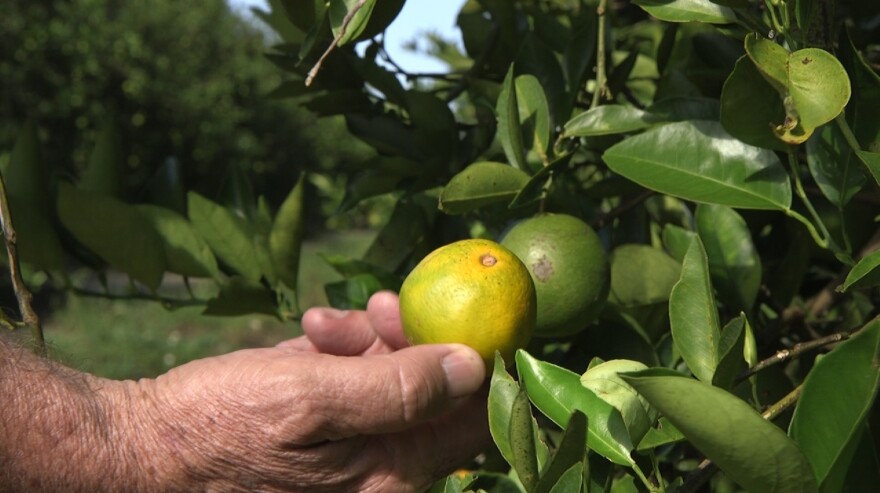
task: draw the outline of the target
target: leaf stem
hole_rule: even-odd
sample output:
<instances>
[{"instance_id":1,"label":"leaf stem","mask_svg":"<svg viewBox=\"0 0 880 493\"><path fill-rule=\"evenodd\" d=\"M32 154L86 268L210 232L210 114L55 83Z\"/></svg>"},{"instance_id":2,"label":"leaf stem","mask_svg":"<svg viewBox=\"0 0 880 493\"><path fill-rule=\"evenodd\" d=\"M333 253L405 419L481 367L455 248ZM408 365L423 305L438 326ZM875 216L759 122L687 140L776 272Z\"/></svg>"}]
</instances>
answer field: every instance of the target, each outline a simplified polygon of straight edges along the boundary
<instances>
[{"instance_id":1,"label":"leaf stem","mask_svg":"<svg viewBox=\"0 0 880 493\"><path fill-rule=\"evenodd\" d=\"M800 164L794 150L790 148L787 154L792 176L794 181L796 195L799 197L818 227L818 231L806 218L792 210L789 215L805 224L816 242L821 247L826 249L831 247L831 237L824 223L811 202L804 189L801 176Z\"/></svg>"},{"instance_id":2,"label":"leaf stem","mask_svg":"<svg viewBox=\"0 0 880 493\"><path fill-rule=\"evenodd\" d=\"M606 17L607 9L607 0L600 0L597 10L598 21L597 44L596 81L596 85L590 108L598 107L601 103L602 99L610 97L609 90L607 83L606 62L606 31L607 21Z\"/></svg>"},{"instance_id":3,"label":"leaf stem","mask_svg":"<svg viewBox=\"0 0 880 493\"><path fill-rule=\"evenodd\" d=\"M639 466L633 461L631 468L649 491L653 493L655 492L659 492L658 487L649 480L645 475Z\"/></svg>"},{"instance_id":4,"label":"leaf stem","mask_svg":"<svg viewBox=\"0 0 880 493\"><path fill-rule=\"evenodd\" d=\"M735 380L735 385L755 374L767 368L783 362L789 361L798 357L807 352L846 340L852 336L855 332L839 332L814 340L796 344L790 348L777 351L774 355L759 362L755 365L737 376Z\"/></svg>"},{"instance_id":5,"label":"leaf stem","mask_svg":"<svg viewBox=\"0 0 880 493\"><path fill-rule=\"evenodd\" d=\"M46 356L47 352L44 336L40 320L32 306L33 296L23 279L17 249L17 240L8 203L5 182L0 175L0 226L1 226L7 253L11 280L21 316L25 325L29 327L34 341L34 352L41 356Z\"/></svg>"}]
</instances>

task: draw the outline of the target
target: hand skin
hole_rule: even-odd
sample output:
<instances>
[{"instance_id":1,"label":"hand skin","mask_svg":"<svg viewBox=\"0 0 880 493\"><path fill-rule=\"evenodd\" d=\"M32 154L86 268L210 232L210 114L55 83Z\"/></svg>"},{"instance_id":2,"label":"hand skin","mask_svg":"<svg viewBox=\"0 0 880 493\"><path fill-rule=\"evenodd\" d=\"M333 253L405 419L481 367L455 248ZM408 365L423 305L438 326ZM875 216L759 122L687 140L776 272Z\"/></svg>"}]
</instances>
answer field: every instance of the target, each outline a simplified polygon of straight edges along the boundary
<instances>
[{"instance_id":1,"label":"hand skin","mask_svg":"<svg viewBox=\"0 0 880 493\"><path fill-rule=\"evenodd\" d=\"M122 382L96 378L38 358L0 338L0 393L5 401L0 408L0 491L253 492L416 492L476 455L488 442L483 362L474 350L461 345L431 345L408 347L401 330L397 297L391 293L377 293L365 311L340 312L326 308L310 309L301 320L305 335L270 348L244 350L187 363L155 379Z\"/></svg>"}]
</instances>

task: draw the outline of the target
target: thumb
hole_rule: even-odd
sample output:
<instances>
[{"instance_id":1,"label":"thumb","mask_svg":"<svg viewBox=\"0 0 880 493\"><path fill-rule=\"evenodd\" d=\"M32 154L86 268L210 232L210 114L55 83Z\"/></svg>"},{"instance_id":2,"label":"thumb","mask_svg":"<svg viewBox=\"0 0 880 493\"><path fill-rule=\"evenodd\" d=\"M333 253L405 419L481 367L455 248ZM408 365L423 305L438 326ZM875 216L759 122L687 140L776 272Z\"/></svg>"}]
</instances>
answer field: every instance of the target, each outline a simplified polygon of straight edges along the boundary
<instances>
[{"instance_id":1,"label":"thumb","mask_svg":"<svg viewBox=\"0 0 880 493\"><path fill-rule=\"evenodd\" d=\"M311 414L321 422L315 423L316 440L334 440L362 434L377 434L404 430L438 415L478 390L485 380L485 365L478 353L469 347L458 344L436 344L410 347L389 354L351 358L339 358L332 362L332 378L325 373L322 384L313 390L326 396L335 391L335 398L315 398L315 408Z\"/></svg>"}]
</instances>

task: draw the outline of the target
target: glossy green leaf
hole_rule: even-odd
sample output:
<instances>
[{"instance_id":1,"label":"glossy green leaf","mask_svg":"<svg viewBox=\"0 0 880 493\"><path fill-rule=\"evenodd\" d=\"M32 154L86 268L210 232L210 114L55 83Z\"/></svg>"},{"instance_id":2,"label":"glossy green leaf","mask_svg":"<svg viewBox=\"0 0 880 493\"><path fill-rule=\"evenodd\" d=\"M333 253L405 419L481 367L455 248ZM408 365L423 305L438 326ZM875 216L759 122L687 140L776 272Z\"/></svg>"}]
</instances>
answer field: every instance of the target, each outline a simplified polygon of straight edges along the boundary
<instances>
[{"instance_id":1,"label":"glossy green leaf","mask_svg":"<svg viewBox=\"0 0 880 493\"><path fill-rule=\"evenodd\" d=\"M678 428L696 448L719 467L726 475L749 491L772 493L813 493L817 491L817 485L808 461L795 443L778 427L762 418L748 403L721 389L671 372L654 369L622 376Z\"/></svg>"},{"instance_id":2,"label":"glossy green leaf","mask_svg":"<svg viewBox=\"0 0 880 493\"><path fill-rule=\"evenodd\" d=\"M136 208L111 197L78 190L68 183L59 183L57 206L58 216L62 224L72 235L78 241L113 267L137 280L153 290L159 288L165 268L165 261L162 241L148 220L141 215Z\"/></svg>"},{"instance_id":3,"label":"glossy green leaf","mask_svg":"<svg viewBox=\"0 0 880 493\"><path fill-rule=\"evenodd\" d=\"M533 424L533 417L531 413L531 406L526 392L521 390L516 396L512 404L508 435L510 440L510 447L513 460L513 467L518 477L527 491L533 491L537 483L539 476L538 466L536 456L535 438Z\"/></svg>"},{"instance_id":4,"label":"glossy green leaf","mask_svg":"<svg viewBox=\"0 0 880 493\"><path fill-rule=\"evenodd\" d=\"M637 447L637 451L642 452L655 449L657 447L681 441L686 438L675 426L671 424L667 418L661 417L655 427L651 428L639 443Z\"/></svg>"},{"instance_id":5,"label":"glossy green leaf","mask_svg":"<svg viewBox=\"0 0 880 493\"><path fill-rule=\"evenodd\" d=\"M329 14L330 22L333 33L338 45L341 46L358 38L367 26L373 10L378 0L329 0Z\"/></svg>"},{"instance_id":6,"label":"glossy green leaf","mask_svg":"<svg viewBox=\"0 0 880 493\"><path fill-rule=\"evenodd\" d=\"M440 196L439 208L448 214L462 214L499 201L510 201L529 181L530 177L523 171L501 163L485 161L472 164L454 176L444 188Z\"/></svg>"},{"instance_id":7,"label":"glossy green leaf","mask_svg":"<svg viewBox=\"0 0 880 493\"><path fill-rule=\"evenodd\" d=\"M522 138L522 130L519 117L519 105L515 83L514 67L511 65L504 80L496 105L497 125L497 135L509 163L516 168L523 170L528 169L523 151L524 145Z\"/></svg>"},{"instance_id":8,"label":"glossy green leaf","mask_svg":"<svg viewBox=\"0 0 880 493\"><path fill-rule=\"evenodd\" d=\"M880 367L876 364L880 358L880 321L875 320L867 325L857 334L820 359L806 377L803 386L803 392L794 413L789 430L790 436L798 443L810 462L823 491L839 491L844 478L840 470L845 471L853 457L856 442L861 439L862 426L874 403L880 383Z\"/></svg>"},{"instance_id":9,"label":"glossy green leaf","mask_svg":"<svg viewBox=\"0 0 880 493\"><path fill-rule=\"evenodd\" d=\"M519 350L516 355L516 363L522 384L530 399L540 411L560 427L565 428L574 410L578 410L586 414L589 422L587 444L590 449L615 463L622 465L630 465L634 462L629 454L633 447L626 427L618 411L581 385L580 376L568 370L544 361L537 360L523 350Z\"/></svg>"},{"instance_id":10,"label":"glossy green leaf","mask_svg":"<svg viewBox=\"0 0 880 493\"><path fill-rule=\"evenodd\" d=\"M670 321L674 343L691 372L703 382L712 382L719 359L720 324L712 286L710 282L710 276L707 256L699 237L694 237L683 260L680 281L673 287L669 302Z\"/></svg>"},{"instance_id":11,"label":"glossy green leaf","mask_svg":"<svg viewBox=\"0 0 880 493\"><path fill-rule=\"evenodd\" d=\"M581 466L576 471L575 477L579 485L583 478L583 464L587 459L586 450L588 422L586 415L576 409L570 419L557 449L552 458L541 472L539 481L534 489L534 493L551 493L554 489L559 487L560 483L565 484L575 479L566 477L572 473L568 472L576 465ZM565 490L569 491L579 491L577 490Z\"/></svg>"},{"instance_id":12,"label":"glossy green leaf","mask_svg":"<svg viewBox=\"0 0 880 493\"><path fill-rule=\"evenodd\" d=\"M205 241L196 231L190 222L184 217L178 213L166 208L147 204L141 204L134 207L149 221L162 240L167 270L187 277L211 277L218 278L220 274L216 259Z\"/></svg>"},{"instance_id":13,"label":"glossy green leaf","mask_svg":"<svg viewBox=\"0 0 880 493\"><path fill-rule=\"evenodd\" d=\"M712 384L721 388L730 389L733 385L737 376L746 369L746 361L744 357L744 351L746 335L745 327L746 323L745 316L742 314L729 321L721 331L718 347L718 361L716 370L713 376Z\"/></svg>"},{"instance_id":14,"label":"glossy green leaf","mask_svg":"<svg viewBox=\"0 0 880 493\"><path fill-rule=\"evenodd\" d=\"M846 291L850 289L867 289L880 285L880 250L875 250L859 260L847 275L846 279L839 289L842 291Z\"/></svg>"},{"instance_id":15,"label":"glossy green leaf","mask_svg":"<svg viewBox=\"0 0 880 493\"><path fill-rule=\"evenodd\" d=\"M620 412L633 443L638 443L653 425L657 417L656 411L630 386L620 378L619 373L639 371L647 368L645 364L637 361L616 359L595 364L591 363L589 368L581 377L581 384L601 399L611 405Z\"/></svg>"},{"instance_id":16,"label":"glossy green leaf","mask_svg":"<svg viewBox=\"0 0 880 493\"><path fill-rule=\"evenodd\" d=\"M626 139L608 149L602 157L613 171L650 189L696 202L720 204L739 208L787 210L791 203L791 186L786 172L775 153L742 143L725 132L719 123L708 121L689 121L664 125Z\"/></svg>"},{"instance_id":17,"label":"glossy green leaf","mask_svg":"<svg viewBox=\"0 0 880 493\"><path fill-rule=\"evenodd\" d=\"M325 285L325 292L329 303L332 307L343 310L365 310L370 297L377 292L387 288L374 276L370 274L359 274L345 280L331 283Z\"/></svg>"},{"instance_id":18,"label":"glossy green leaf","mask_svg":"<svg viewBox=\"0 0 880 493\"><path fill-rule=\"evenodd\" d=\"M650 14L658 19L669 22L699 22L715 24L726 24L736 22L736 15L732 9L714 3L709 0L634 0L634 2Z\"/></svg>"},{"instance_id":19,"label":"glossy green leaf","mask_svg":"<svg viewBox=\"0 0 880 493\"><path fill-rule=\"evenodd\" d=\"M842 208L862 189L866 182L858 157L847 143L838 126L832 123L822 127L806 142L807 161L810 172L825 197L838 208Z\"/></svg>"},{"instance_id":20,"label":"glossy green leaf","mask_svg":"<svg viewBox=\"0 0 880 493\"><path fill-rule=\"evenodd\" d=\"M505 363L498 352L496 352L488 399L488 420L490 432L498 449L507 462L512 465L514 460L510 443L510 428L511 414L515 400L520 391L519 384L508 373L505 368Z\"/></svg>"},{"instance_id":21,"label":"glossy green leaf","mask_svg":"<svg viewBox=\"0 0 880 493\"><path fill-rule=\"evenodd\" d=\"M252 315L256 313L274 316L278 316L274 293L259 283L236 276L231 278L220 286L220 291L217 296L208 301L202 314L214 316L233 316Z\"/></svg>"},{"instance_id":22,"label":"glossy green leaf","mask_svg":"<svg viewBox=\"0 0 880 493\"><path fill-rule=\"evenodd\" d=\"M588 478L584 473L584 462L578 462L565 471L560 477L549 493L575 493L580 491L584 482Z\"/></svg>"},{"instance_id":23,"label":"glossy green leaf","mask_svg":"<svg viewBox=\"0 0 880 493\"><path fill-rule=\"evenodd\" d=\"M697 233L673 224L665 224L662 231L662 240L665 250L675 259L680 262L684 259L692 239Z\"/></svg>"},{"instance_id":24,"label":"glossy green leaf","mask_svg":"<svg viewBox=\"0 0 880 493\"><path fill-rule=\"evenodd\" d=\"M778 92L765 79L748 56L743 55L736 63L733 70L728 76L722 89L721 98L720 120L726 131L741 141L758 147L782 151L787 150L787 145L778 139L773 128L785 119L785 109Z\"/></svg>"},{"instance_id":25,"label":"glossy green leaf","mask_svg":"<svg viewBox=\"0 0 880 493\"><path fill-rule=\"evenodd\" d=\"M646 117L645 111L629 105L610 104L596 107L577 115L565 124L563 136L568 137L581 137L607 135L611 135L636 131L649 127L650 123Z\"/></svg>"},{"instance_id":26,"label":"glossy green leaf","mask_svg":"<svg viewBox=\"0 0 880 493\"><path fill-rule=\"evenodd\" d=\"M705 248L708 258L711 278L723 302L738 311L749 312L754 304L760 288L762 275L762 266L761 259L751 237L748 225L739 213L729 207L709 204L700 204L697 208L695 215L697 230Z\"/></svg>"},{"instance_id":27,"label":"glossy green leaf","mask_svg":"<svg viewBox=\"0 0 880 493\"><path fill-rule=\"evenodd\" d=\"M523 142L527 148L533 150L545 161L547 160L547 152L551 145L550 113L547 98L539 80L535 76L527 74L516 77L514 82L521 130L523 134Z\"/></svg>"},{"instance_id":28,"label":"glossy green leaf","mask_svg":"<svg viewBox=\"0 0 880 493\"><path fill-rule=\"evenodd\" d=\"M304 198L305 192L305 174L302 173L293 188L279 208L274 218L268 240L269 252L279 280L289 288L296 289L297 285L301 248L304 235L305 224Z\"/></svg>"},{"instance_id":29,"label":"glossy green leaf","mask_svg":"<svg viewBox=\"0 0 880 493\"><path fill-rule=\"evenodd\" d=\"M192 191L188 195L188 207L189 219L195 229L210 247L218 259L250 281L255 282L260 279L262 272L252 240L253 232L245 220L228 209Z\"/></svg>"},{"instance_id":30,"label":"glossy green leaf","mask_svg":"<svg viewBox=\"0 0 880 493\"><path fill-rule=\"evenodd\" d=\"M90 156L89 162L78 183L78 188L85 191L94 192L122 199L124 164L124 155L121 145L121 138L115 124L111 118L104 124L98 134L97 140Z\"/></svg>"},{"instance_id":31,"label":"glossy green leaf","mask_svg":"<svg viewBox=\"0 0 880 493\"><path fill-rule=\"evenodd\" d=\"M48 212L48 173L41 153L38 129L35 123L29 121L19 132L10 159L8 166L4 171L3 177L9 197L17 198L21 202L43 212Z\"/></svg>"}]
</instances>

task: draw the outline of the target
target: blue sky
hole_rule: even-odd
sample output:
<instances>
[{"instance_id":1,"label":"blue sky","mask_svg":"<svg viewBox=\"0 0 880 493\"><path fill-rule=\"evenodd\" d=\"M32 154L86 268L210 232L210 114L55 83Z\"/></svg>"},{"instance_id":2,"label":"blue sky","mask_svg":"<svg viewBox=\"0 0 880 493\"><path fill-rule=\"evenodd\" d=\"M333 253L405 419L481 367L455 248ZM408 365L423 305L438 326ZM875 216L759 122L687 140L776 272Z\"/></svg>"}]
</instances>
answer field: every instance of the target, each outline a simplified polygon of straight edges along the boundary
<instances>
[{"instance_id":1,"label":"blue sky","mask_svg":"<svg viewBox=\"0 0 880 493\"><path fill-rule=\"evenodd\" d=\"M461 45L460 33L455 24L457 14L465 0L407 0L401 12L386 32L386 48L393 59L404 69L411 72L423 72L438 71L446 69L445 65L428 57L417 55L402 48L405 43L416 38L418 34L427 31L440 33L443 38L454 41ZM266 7L266 0L229 0L230 4L237 8L246 8L250 6Z\"/></svg>"}]
</instances>

